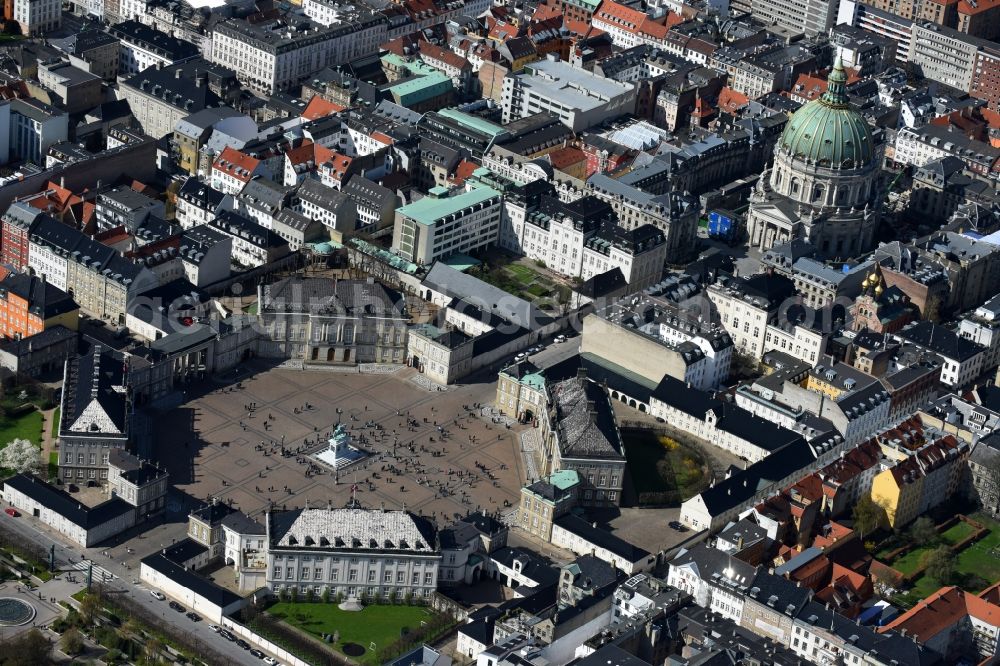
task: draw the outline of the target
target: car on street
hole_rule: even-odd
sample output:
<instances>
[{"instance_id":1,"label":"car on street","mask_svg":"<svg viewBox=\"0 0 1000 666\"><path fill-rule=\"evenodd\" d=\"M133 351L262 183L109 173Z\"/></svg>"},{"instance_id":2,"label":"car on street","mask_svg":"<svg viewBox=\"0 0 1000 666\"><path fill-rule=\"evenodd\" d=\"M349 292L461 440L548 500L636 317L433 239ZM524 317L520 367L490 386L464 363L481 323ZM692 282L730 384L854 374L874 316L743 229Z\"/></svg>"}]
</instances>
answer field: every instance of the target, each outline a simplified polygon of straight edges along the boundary
<instances>
[{"instance_id":1,"label":"car on street","mask_svg":"<svg viewBox=\"0 0 1000 666\"><path fill-rule=\"evenodd\" d=\"M11 507L7 508L6 508L4 512L8 515L15 518L20 516L19 512L15 509Z\"/></svg>"},{"instance_id":2,"label":"car on street","mask_svg":"<svg viewBox=\"0 0 1000 666\"><path fill-rule=\"evenodd\" d=\"M182 605L175 601L170 601L169 606L172 609L178 612L184 612L184 608Z\"/></svg>"},{"instance_id":3,"label":"car on street","mask_svg":"<svg viewBox=\"0 0 1000 666\"><path fill-rule=\"evenodd\" d=\"M566 336L562 334L560 334L554 338L554 342L558 343L562 343L566 341Z\"/></svg>"},{"instance_id":4,"label":"car on street","mask_svg":"<svg viewBox=\"0 0 1000 666\"><path fill-rule=\"evenodd\" d=\"M527 354L523 352L518 354L514 357L514 361L517 362L523 361L527 356Z\"/></svg>"},{"instance_id":5,"label":"car on street","mask_svg":"<svg viewBox=\"0 0 1000 666\"><path fill-rule=\"evenodd\" d=\"M212 624L207 627L212 631L216 633L220 633L221 629L218 625Z\"/></svg>"},{"instance_id":6,"label":"car on street","mask_svg":"<svg viewBox=\"0 0 1000 666\"><path fill-rule=\"evenodd\" d=\"M202 618L196 613L192 611L187 613L186 612L186 617L195 622L201 621Z\"/></svg>"},{"instance_id":7,"label":"car on street","mask_svg":"<svg viewBox=\"0 0 1000 666\"><path fill-rule=\"evenodd\" d=\"M249 653L250 655L255 657L261 659L265 656L263 652L257 649L251 649Z\"/></svg>"},{"instance_id":8,"label":"car on street","mask_svg":"<svg viewBox=\"0 0 1000 666\"><path fill-rule=\"evenodd\" d=\"M242 639L239 639L235 641L235 642L237 646L245 650L249 650L251 646L250 645L249 643Z\"/></svg>"},{"instance_id":9,"label":"car on street","mask_svg":"<svg viewBox=\"0 0 1000 666\"><path fill-rule=\"evenodd\" d=\"M276 666L280 663L275 658L268 656L263 657L263 663L270 665L268 666Z\"/></svg>"},{"instance_id":10,"label":"car on street","mask_svg":"<svg viewBox=\"0 0 1000 666\"><path fill-rule=\"evenodd\" d=\"M158 600L162 601L166 599L165 595L155 590L151 590L150 592L151 596L152 596Z\"/></svg>"},{"instance_id":11,"label":"car on street","mask_svg":"<svg viewBox=\"0 0 1000 666\"><path fill-rule=\"evenodd\" d=\"M236 638L232 633L224 629L220 629L219 634L221 637L231 642L235 642Z\"/></svg>"}]
</instances>

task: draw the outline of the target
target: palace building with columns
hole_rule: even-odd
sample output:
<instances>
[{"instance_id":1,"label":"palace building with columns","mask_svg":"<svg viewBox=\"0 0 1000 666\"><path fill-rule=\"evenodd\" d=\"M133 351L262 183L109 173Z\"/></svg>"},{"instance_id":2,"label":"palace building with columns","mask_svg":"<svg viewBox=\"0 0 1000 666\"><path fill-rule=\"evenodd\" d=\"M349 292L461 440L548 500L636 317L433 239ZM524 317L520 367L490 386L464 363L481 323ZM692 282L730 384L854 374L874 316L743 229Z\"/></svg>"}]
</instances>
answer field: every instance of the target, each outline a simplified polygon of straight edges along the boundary
<instances>
[{"instance_id":1,"label":"palace building with columns","mask_svg":"<svg viewBox=\"0 0 1000 666\"><path fill-rule=\"evenodd\" d=\"M809 242L826 258L846 258L858 255L871 248L878 221L880 192L879 180L882 146L876 139L864 118L850 106L846 92L847 75L839 59L829 75L827 92L818 99L809 102L793 114L776 147L772 167L762 175L752 195L747 224L751 245L765 251L775 244L801 238Z\"/></svg>"}]
</instances>

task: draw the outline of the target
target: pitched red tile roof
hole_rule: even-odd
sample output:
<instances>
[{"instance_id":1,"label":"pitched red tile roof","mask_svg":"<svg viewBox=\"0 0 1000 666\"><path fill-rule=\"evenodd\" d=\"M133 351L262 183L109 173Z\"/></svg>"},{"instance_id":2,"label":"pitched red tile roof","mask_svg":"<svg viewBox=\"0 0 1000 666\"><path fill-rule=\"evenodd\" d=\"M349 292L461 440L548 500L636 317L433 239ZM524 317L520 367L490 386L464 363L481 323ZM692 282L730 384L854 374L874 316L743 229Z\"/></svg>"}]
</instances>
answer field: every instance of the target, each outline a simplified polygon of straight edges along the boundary
<instances>
[{"instance_id":1,"label":"pitched red tile roof","mask_svg":"<svg viewBox=\"0 0 1000 666\"><path fill-rule=\"evenodd\" d=\"M326 149L328 157L322 161L323 165L331 177L338 181L343 180L354 158L352 158L337 152Z\"/></svg>"},{"instance_id":2,"label":"pitched red tile roof","mask_svg":"<svg viewBox=\"0 0 1000 666\"><path fill-rule=\"evenodd\" d=\"M336 114L347 108L329 101L315 94L308 103L300 116L306 120L314 120Z\"/></svg>"},{"instance_id":3,"label":"pitched red tile roof","mask_svg":"<svg viewBox=\"0 0 1000 666\"><path fill-rule=\"evenodd\" d=\"M420 54L422 58L426 59L428 58L439 61L456 68L461 69L469 64L467 59L450 50L444 49L437 45L425 42L420 45Z\"/></svg>"},{"instance_id":4,"label":"pitched red tile roof","mask_svg":"<svg viewBox=\"0 0 1000 666\"><path fill-rule=\"evenodd\" d=\"M548 158L553 167L557 169L563 169L567 167L587 160L587 155L580 149L572 146L568 146L548 153Z\"/></svg>"},{"instance_id":5,"label":"pitched red tile roof","mask_svg":"<svg viewBox=\"0 0 1000 666\"><path fill-rule=\"evenodd\" d=\"M452 176L451 181L457 184L461 184L475 172L480 167L476 163L463 159L456 167L454 175Z\"/></svg>"},{"instance_id":6,"label":"pitched red tile roof","mask_svg":"<svg viewBox=\"0 0 1000 666\"><path fill-rule=\"evenodd\" d=\"M224 173L244 182L249 182L253 174L260 164L260 160L254 158L244 154L228 145L213 163L213 169Z\"/></svg>"},{"instance_id":7,"label":"pitched red tile roof","mask_svg":"<svg viewBox=\"0 0 1000 666\"><path fill-rule=\"evenodd\" d=\"M611 0L605 0L596 11L593 18L595 22L599 20L633 34L644 34L660 40L665 39L669 28L666 24L652 19L642 11L618 3Z\"/></svg>"},{"instance_id":8,"label":"pitched red tile roof","mask_svg":"<svg viewBox=\"0 0 1000 666\"><path fill-rule=\"evenodd\" d=\"M967 14L972 15L984 12L990 10L996 9L1000 3L1000 0L975 0L975 2L970 2L967 0L960 0L957 5L957 12L960 14Z\"/></svg>"},{"instance_id":9,"label":"pitched red tile roof","mask_svg":"<svg viewBox=\"0 0 1000 666\"><path fill-rule=\"evenodd\" d=\"M925 643L943 631L948 631L957 623L970 616L993 627L1000 627L1000 606L952 586L942 588L919 602L912 608L887 625L878 630L882 632L905 629L908 635L915 636L918 641Z\"/></svg>"}]
</instances>

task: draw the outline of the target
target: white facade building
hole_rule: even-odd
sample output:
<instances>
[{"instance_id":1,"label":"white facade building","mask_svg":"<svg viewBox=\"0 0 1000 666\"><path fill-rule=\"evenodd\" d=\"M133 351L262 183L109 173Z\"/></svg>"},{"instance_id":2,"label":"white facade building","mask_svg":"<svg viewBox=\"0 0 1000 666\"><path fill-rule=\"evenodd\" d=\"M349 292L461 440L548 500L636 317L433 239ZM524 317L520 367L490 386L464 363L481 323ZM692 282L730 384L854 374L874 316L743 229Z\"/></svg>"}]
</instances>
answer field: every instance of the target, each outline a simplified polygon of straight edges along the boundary
<instances>
[{"instance_id":1,"label":"white facade building","mask_svg":"<svg viewBox=\"0 0 1000 666\"><path fill-rule=\"evenodd\" d=\"M36 37L41 36L51 31L56 30L61 26L62 6L60 0L14 0L14 20L20 24L21 30L25 36Z\"/></svg>"},{"instance_id":2,"label":"white facade building","mask_svg":"<svg viewBox=\"0 0 1000 666\"><path fill-rule=\"evenodd\" d=\"M435 529L429 521L403 511L386 511L362 509L300 509L266 514L267 544L267 584L274 593L295 588L301 594L311 588L318 595L325 589L348 598L382 599L396 597L427 598L436 590L441 553L435 544Z\"/></svg>"}]
</instances>

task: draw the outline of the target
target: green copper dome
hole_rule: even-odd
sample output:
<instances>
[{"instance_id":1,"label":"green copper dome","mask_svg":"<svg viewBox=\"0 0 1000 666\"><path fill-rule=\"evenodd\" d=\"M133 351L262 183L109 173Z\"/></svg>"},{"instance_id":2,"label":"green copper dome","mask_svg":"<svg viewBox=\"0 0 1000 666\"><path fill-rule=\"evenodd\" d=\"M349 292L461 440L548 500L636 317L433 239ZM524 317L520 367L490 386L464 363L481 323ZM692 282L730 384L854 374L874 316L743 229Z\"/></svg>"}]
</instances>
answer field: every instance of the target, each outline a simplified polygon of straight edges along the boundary
<instances>
[{"instance_id":1,"label":"green copper dome","mask_svg":"<svg viewBox=\"0 0 1000 666\"><path fill-rule=\"evenodd\" d=\"M823 167L849 169L862 167L870 163L874 154L873 139L868 125L864 118L850 107L846 93L847 76L840 59L838 58L828 79L828 89L821 98L808 102L793 114L780 139L779 149L795 158Z\"/></svg>"}]
</instances>

